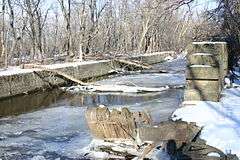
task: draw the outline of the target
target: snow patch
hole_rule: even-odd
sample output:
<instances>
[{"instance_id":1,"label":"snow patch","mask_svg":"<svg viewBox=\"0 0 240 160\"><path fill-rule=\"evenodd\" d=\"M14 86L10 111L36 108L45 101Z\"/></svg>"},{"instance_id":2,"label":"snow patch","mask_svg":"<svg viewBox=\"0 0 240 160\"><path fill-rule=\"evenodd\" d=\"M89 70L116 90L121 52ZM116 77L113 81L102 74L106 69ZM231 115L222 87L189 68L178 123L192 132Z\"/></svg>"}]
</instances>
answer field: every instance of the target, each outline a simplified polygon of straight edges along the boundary
<instances>
[{"instance_id":1,"label":"snow patch","mask_svg":"<svg viewBox=\"0 0 240 160\"><path fill-rule=\"evenodd\" d=\"M191 55L200 56L212 56L214 54L208 53L194 53Z\"/></svg>"},{"instance_id":2,"label":"snow patch","mask_svg":"<svg viewBox=\"0 0 240 160\"><path fill-rule=\"evenodd\" d=\"M232 88L227 90L223 91L223 96L219 102L202 101L188 102L187 106L185 102L185 107L179 109L174 112L172 118L174 120L182 119L183 121L192 122L196 122L198 126L204 127L200 137L208 142L207 144L217 148L225 152L225 153L229 153L229 151L234 154L237 154L238 157L240 157L240 144L239 146L240 138L240 88Z\"/></svg>"},{"instance_id":3,"label":"snow patch","mask_svg":"<svg viewBox=\"0 0 240 160\"><path fill-rule=\"evenodd\" d=\"M79 86L66 87L62 87L62 89L68 92L74 93L85 92L117 92L130 93L134 93L151 92L161 92L169 89L169 87L168 86L156 88L146 87L131 86L123 85L95 85L83 86L77 85Z\"/></svg>"},{"instance_id":4,"label":"snow patch","mask_svg":"<svg viewBox=\"0 0 240 160\"><path fill-rule=\"evenodd\" d=\"M209 68L213 66L208 65L191 65L190 67L192 68L196 67Z\"/></svg>"}]
</instances>

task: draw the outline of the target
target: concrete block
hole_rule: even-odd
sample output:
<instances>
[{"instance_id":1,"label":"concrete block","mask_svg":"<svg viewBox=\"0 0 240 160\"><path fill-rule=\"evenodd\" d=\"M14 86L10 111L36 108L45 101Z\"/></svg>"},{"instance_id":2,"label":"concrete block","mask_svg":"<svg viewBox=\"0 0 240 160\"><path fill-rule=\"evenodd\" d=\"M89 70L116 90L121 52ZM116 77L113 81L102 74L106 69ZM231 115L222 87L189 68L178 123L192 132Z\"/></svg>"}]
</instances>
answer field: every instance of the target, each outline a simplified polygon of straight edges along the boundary
<instances>
[{"instance_id":1,"label":"concrete block","mask_svg":"<svg viewBox=\"0 0 240 160\"><path fill-rule=\"evenodd\" d=\"M148 127L146 126L138 128L139 135L139 139L142 141L152 141L156 143L165 142L166 142L169 140L173 140L176 142L177 146L177 148L181 147L183 143L188 143L193 140L195 136L199 133L200 129L199 127L192 123L189 124L189 123L179 121L177 122L165 121L167 122L162 122L157 126L153 127L149 126Z\"/></svg>"},{"instance_id":2,"label":"concrete block","mask_svg":"<svg viewBox=\"0 0 240 160\"><path fill-rule=\"evenodd\" d=\"M225 42L193 42L192 45L188 46L188 52L189 54L198 53L210 53L216 55L224 54L225 53L225 49L227 45L227 43Z\"/></svg>"},{"instance_id":3,"label":"concrete block","mask_svg":"<svg viewBox=\"0 0 240 160\"><path fill-rule=\"evenodd\" d=\"M188 65L208 65L217 67L219 66L219 62L218 57L212 54L208 53L195 53L193 54L189 54L187 57Z\"/></svg>"},{"instance_id":4,"label":"concrete block","mask_svg":"<svg viewBox=\"0 0 240 160\"><path fill-rule=\"evenodd\" d=\"M203 90L203 91L207 90L205 91L212 91L219 92L221 91L221 87L219 81L217 80L187 80L187 89Z\"/></svg>"},{"instance_id":5,"label":"concrete block","mask_svg":"<svg viewBox=\"0 0 240 160\"><path fill-rule=\"evenodd\" d=\"M220 93L215 91L207 90L202 90L190 89L186 89L184 93L184 101L213 101L217 102L219 101Z\"/></svg>"},{"instance_id":6,"label":"concrete block","mask_svg":"<svg viewBox=\"0 0 240 160\"><path fill-rule=\"evenodd\" d=\"M214 67L206 65L190 65L192 66L188 66L186 71L186 75L187 79L192 80L192 79L196 79L201 80L201 79L210 80L218 80L219 78L219 72L220 72L218 67Z\"/></svg>"}]
</instances>

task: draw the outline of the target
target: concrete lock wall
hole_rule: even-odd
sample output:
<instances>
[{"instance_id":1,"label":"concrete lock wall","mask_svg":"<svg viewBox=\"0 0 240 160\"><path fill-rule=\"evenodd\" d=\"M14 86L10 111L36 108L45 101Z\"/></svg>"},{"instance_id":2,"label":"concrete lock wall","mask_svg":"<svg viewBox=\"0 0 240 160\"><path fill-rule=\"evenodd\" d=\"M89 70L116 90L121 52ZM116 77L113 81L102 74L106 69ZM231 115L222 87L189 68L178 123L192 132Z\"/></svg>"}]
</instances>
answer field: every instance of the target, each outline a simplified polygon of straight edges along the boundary
<instances>
[{"instance_id":1,"label":"concrete lock wall","mask_svg":"<svg viewBox=\"0 0 240 160\"><path fill-rule=\"evenodd\" d=\"M187 87L184 95L185 101L193 100L214 101L219 101L221 91L223 87L224 83L224 78L227 74L228 70L228 55L227 46L226 42L193 42L187 49L188 54L187 55L187 72L186 70Z\"/></svg>"},{"instance_id":2,"label":"concrete lock wall","mask_svg":"<svg viewBox=\"0 0 240 160\"><path fill-rule=\"evenodd\" d=\"M62 79L52 75L39 69L34 70L36 71L31 71L22 73L0 76L0 99L9 97L26 93L33 92L39 90L52 88L50 87L54 86L63 86L66 82ZM91 78L107 75L112 70L119 65L109 60L103 60L101 61L88 62L78 63L73 63L67 66L63 64L62 67L60 64L55 70L60 71L81 80ZM156 53L130 58L133 59L141 59L145 63L154 64L163 61L169 55L173 54L173 52L159 52L161 53Z\"/></svg>"}]
</instances>

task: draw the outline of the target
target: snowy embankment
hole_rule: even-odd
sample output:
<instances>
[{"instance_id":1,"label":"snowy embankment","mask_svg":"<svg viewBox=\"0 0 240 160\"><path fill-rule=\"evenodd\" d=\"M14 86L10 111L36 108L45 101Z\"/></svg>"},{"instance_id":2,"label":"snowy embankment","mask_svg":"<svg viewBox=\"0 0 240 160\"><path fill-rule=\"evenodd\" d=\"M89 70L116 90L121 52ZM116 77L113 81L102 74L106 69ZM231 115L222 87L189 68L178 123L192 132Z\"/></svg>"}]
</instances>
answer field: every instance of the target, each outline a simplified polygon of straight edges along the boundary
<instances>
[{"instance_id":1,"label":"snowy embankment","mask_svg":"<svg viewBox=\"0 0 240 160\"><path fill-rule=\"evenodd\" d=\"M183 103L184 107L177 110L173 113L173 120L181 119L188 122L196 122L198 126L202 126L203 128L201 135L201 138L207 141L207 144L215 147L221 150L226 153L230 153L235 154L240 158L240 87L237 88L225 89L222 94L222 98L221 98L220 102L207 102L202 101L188 102Z\"/></svg>"}]
</instances>

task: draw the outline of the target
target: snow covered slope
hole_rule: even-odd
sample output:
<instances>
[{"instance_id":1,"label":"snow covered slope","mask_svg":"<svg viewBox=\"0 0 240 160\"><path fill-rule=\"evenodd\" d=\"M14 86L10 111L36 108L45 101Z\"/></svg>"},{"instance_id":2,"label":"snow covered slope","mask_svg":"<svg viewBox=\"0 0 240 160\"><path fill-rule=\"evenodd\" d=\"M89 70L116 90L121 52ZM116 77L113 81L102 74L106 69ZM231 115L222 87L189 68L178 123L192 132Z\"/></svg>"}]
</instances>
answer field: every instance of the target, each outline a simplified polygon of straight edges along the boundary
<instances>
[{"instance_id":1,"label":"snow covered slope","mask_svg":"<svg viewBox=\"0 0 240 160\"><path fill-rule=\"evenodd\" d=\"M179 109L174 112L172 117L174 120L181 119L188 122L196 122L200 126L204 126L201 136L202 139L206 140L208 144L222 150L226 153L238 154L236 155L240 158L240 88L232 88L230 89L225 89L222 94L223 94L223 98L221 98L220 102L200 101L190 102L185 102L184 105L185 107Z\"/></svg>"}]
</instances>

